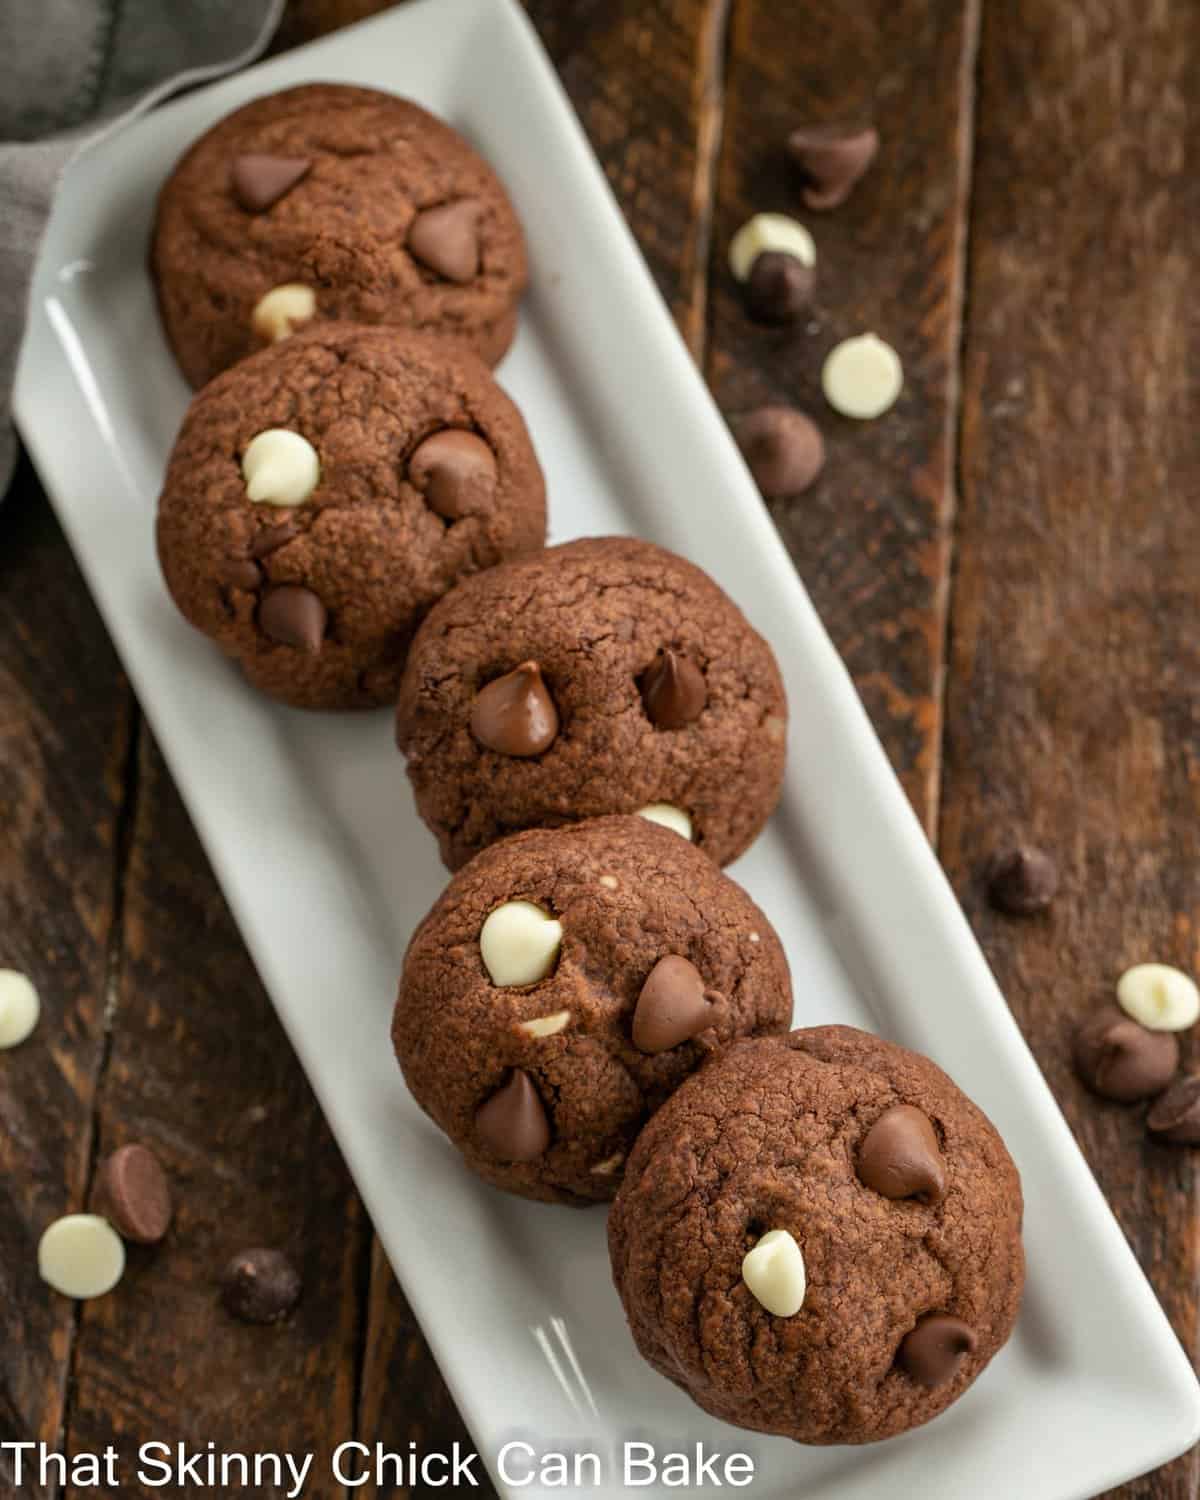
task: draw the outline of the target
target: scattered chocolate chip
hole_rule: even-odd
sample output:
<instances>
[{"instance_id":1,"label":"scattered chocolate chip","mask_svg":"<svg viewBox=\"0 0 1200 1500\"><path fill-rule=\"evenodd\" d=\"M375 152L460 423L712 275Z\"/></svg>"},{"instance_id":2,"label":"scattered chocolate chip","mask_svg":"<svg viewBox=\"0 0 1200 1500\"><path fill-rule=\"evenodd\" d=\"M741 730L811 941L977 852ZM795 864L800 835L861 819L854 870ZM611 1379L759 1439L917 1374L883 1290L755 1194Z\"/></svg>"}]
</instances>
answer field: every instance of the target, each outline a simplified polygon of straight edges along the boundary
<instances>
[{"instance_id":1,"label":"scattered chocolate chip","mask_svg":"<svg viewBox=\"0 0 1200 1500\"><path fill-rule=\"evenodd\" d=\"M529 1075L520 1069L513 1071L507 1082L484 1103L477 1112L475 1120L478 1136L485 1149L500 1161L524 1162L533 1160L545 1151L550 1141L550 1129L543 1104Z\"/></svg>"},{"instance_id":2,"label":"scattered chocolate chip","mask_svg":"<svg viewBox=\"0 0 1200 1500\"><path fill-rule=\"evenodd\" d=\"M407 238L407 248L414 258L446 280L462 284L470 281L478 274L480 258L478 228L481 205L474 200L463 199L429 208L418 214L410 226Z\"/></svg>"},{"instance_id":3,"label":"scattered chocolate chip","mask_svg":"<svg viewBox=\"0 0 1200 1500\"><path fill-rule=\"evenodd\" d=\"M647 716L657 728L667 730L679 729L694 721L706 707L708 696L704 672L687 656L664 647L641 678L640 689Z\"/></svg>"},{"instance_id":4,"label":"scattered chocolate chip","mask_svg":"<svg viewBox=\"0 0 1200 1500\"><path fill-rule=\"evenodd\" d=\"M788 138L788 151L806 179L802 194L805 205L812 210L827 210L841 204L870 165L878 151L879 139L875 128L838 125L799 127Z\"/></svg>"},{"instance_id":5,"label":"scattered chocolate chip","mask_svg":"<svg viewBox=\"0 0 1200 1500\"><path fill-rule=\"evenodd\" d=\"M502 754L518 757L532 757L540 754L552 744L559 731L559 714L545 683L538 662L530 660L521 664L512 671L488 683L477 695L471 710L470 727L476 739L487 748Z\"/></svg>"},{"instance_id":6,"label":"scattered chocolate chip","mask_svg":"<svg viewBox=\"0 0 1200 1500\"><path fill-rule=\"evenodd\" d=\"M988 893L992 906L1010 915L1031 915L1044 909L1050 904L1058 888L1058 872L1054 861L1043 851L1030 845L1019 845L996 853L988 866Z\"/></svg>"},{"instance_id":7,"label":"scattered chocolate chip","mask_svg":"<svg viewBox=\"0 0 1200 1500\"><path fill-rule=\"evenodd\" d=\"M294 521L289 519L278 524L266 527L258 531L249 548L251 558L260 559L281 548L300 534L300 530Z\"/></svg>"},{"instance_id":8,"label":"scattered chocolate chip","mask_svg":"<svg viewBox=\"0 0 1200 1500\"><path fill-rule=\"evenodd\" d=\"M146 1146L131 1143L116 1150L102 1164L99 1174L99 1194L102 1211L123 1238L142 1244L153 1244L163 1239L169 1228L172 1215L172 1202L168 1181L157 1156Z\"/></svg>"},{"instance_id":9,"label":"scattered chocolate chip","mask_svg":"<svg viewBox=\"0 0 1200 1500\"><path fill-rule=\"evenodd\" d=\"M1106 1005L1088 1017L1077 1030L1074 1041L1074 1059L1077 1072L1087 1087L1103 1097L1122 1102L1130 1102L1151 1096L1165 1089L1179 1066L1179 1043L1175 1033L1152 1031L1127 1016L1114 1005Z\"/></svg>"},{"instance_id":10,"label":"scattered chocolate chip","mask_svg":"<svg viewBox=\"0 0 1200 1500\"><path fill-rule=\"evenodd\" d=\"M632 1038L635 1046L645 1054L658 1054L696 1036L714 1024L714 993L706 990L702 976L688 960L678 955L668 955L657 962L642 986L632 1020Z\"/></svg>"},{"instance_id":11,"label":"scattered chocolate chip","mask_svg":"<svg viewBox=\"0 0 1200 1500\"><path fill-rule=\"evenodd\" d=\"M1161 1141L1177 1144L1200 1145L1200 1076L1190 1075L1181 1078L1167 1089L1151 1106L1146 1121L1148 1130Z\"/></svg>"},{"instance_id":12,"label":"scattered chocolate chip","mask_svg":"<svg viewBox=\"0 0 1200 1500\"><path fill-rule=\"evenodd\" d=\"M896 1105L885 1111L869 1129L859 1149L856 1166L857 1175L864 1184L886 1198L896 1200L914 1198L935 1205L945 1194L946 1170L936 1133L930 1120L921 1110L909 1105Z\"/></svg>"},{"instance_id":13,"label":"scattered chocolate chip","mask_svg":"<svg viewBox=\"0 0 1200 1500\"><path fill-rule=\"evenodd\" d=\"M314 654L320 650L327 625L327 612L321 599L310 589L296 585L281 585L270 590L263 599L258 609L258 623L264 634L277 643L294 647Z\"/></svg>"},{"instance_id":14,"label":"scattered chocolate chip","mask_svg":"<svg viewBox=\"0 0 1200 1500\"><path fill-rule=\"evenodd\" d=\"M312 165L311 159L286 157L252 153L238 156L234 159L231 170L231 183L234 195L242 208L251 213L262 213L283 197L308 174Z\"/></svg>"},{"instance_id":15,"label":"scattered chocolate chip","mask_svg":"<svg viewBox=\"0 0 1200 1500\"><path fill-rule=\"evenodd\" d=\"M922 1317L902 1341L897 1356L897 1363L917 1383L930 1388L944 1384L954 1376L963 1357L974 1352L979 1342L974 1330L962 1320L946 1314L931 1313Z\"/></svg>"},{"instance_id":16,"label":"scattered chocolate chip","mask_svg":"<svg viewBox=\"0 0 1200 1500\"><path fill-rule=\"evenodd\" d=\"M490 446L474 432L446 428L427 437L413 452L408 463L408 477L415 488L423 494L431 510L450 521L492 510L494 502L497 474L496 458Z\"/></svg>"},{"instance_id":17,"label":"scattered chocolate chip","mask_svg":"<svg viewBox=\"0 0 1200 1500\"><path fill-rule=\"evenodd\" d=\"M735 420L733 428L734 435L755 481L764 497L771 500L801 493L815 481L824 464L824 446L821 434L815 423L803 413L793 408L766 405Z\"/></svg>"},{"instance_id":18,"label":"scattered chocolate chip","mask_svg":"<svg viewBox=\"0 0 1200 1500\"><path fill-rule=\"evenodd\" d=\"M767 251L754 258L745 286L744 297L748 312L755 320L769 324L788 324L797 320L811 303L815 285L815 267L804 264L798 257L779 251Z\"/></svg>"},{"instance_id":19,"label":"scattered chocolate chip","mask_svg":"<svg viewBox=\"0 0 1200 1500\"><path fill-rule=\"evenodd\" d=\"M220 570L219 578L222 584L247 591L255 591L262 581L262 571L256 562L249 558L228 560Z\"/></svg>"},{"instance_id":20,"label":"scattered chocolate chip","mask_svg":"<svg viewBox=\"0 0 1200 1500\"><path fill-rule=\"evenodd\" d=\"M227 1310L242 1321L258 1324L274 1323L286 1317L298 1302L301 1292L300 1276L289 1260L280 1251L256 1248L244 1251L233 1257L225 1268L222 1279L222 1300Z\"/></svg>"}]
</instances>

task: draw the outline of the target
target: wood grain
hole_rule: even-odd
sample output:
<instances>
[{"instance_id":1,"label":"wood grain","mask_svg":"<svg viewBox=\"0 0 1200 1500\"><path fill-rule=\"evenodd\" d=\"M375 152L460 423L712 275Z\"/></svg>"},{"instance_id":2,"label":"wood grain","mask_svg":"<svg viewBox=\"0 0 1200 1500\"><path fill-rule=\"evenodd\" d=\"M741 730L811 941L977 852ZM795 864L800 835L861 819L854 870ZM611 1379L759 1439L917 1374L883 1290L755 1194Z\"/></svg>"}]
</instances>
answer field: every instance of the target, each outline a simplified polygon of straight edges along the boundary
<instances>
[{"instance_id":1,"label":"wood grain","mask_svg":"<svg viewBox=\"0 0 1200 1500\"><path fill-rule=\"evenodd\" d=\"M211 1440L220 1452L319 1452L308 1494L319 1500L342 1493L328 1476L331 1449L353 1435L356 1370L369 1226L304 1075L255 973L156 749L143 733L124 913L123 956L110 1056L98 1102L98 1147L104 1153L135 1140L158 1152L175 1188L176 1212L170 1236L159 1248L129 1247L127 1272L117 1294L82 1305L69 1433L73 1451L99 1451L112 1442L122 1456L122 1472L132 1476L139 1443L179 1440L200 1451ZM218 1303L219 1274L230 1256L253 1245L282 1249L301 1271L305 1288L297 1312L275 1328L249 1326L232 1319ZM168 1498L196 1493L189 1485L166 1485L152 1492ZM269 1482L252 1492L272 1499L290 1488Z\"/></svg>"},{"instance_id":2,"label":"wood grain","mask_svg":"<svg viewBox=\"0 0 1200 1500\"><path fill-rule=\"evenodd\" d=\"M1200 119L1192 106L1200 60L1200 12L1185 0L1162 0L1133 12L1116 0L1019 0L985 9L965 371L961 509L952 625L942 840L942 854L1033 1050L1190 1356L1197 1356L1196 1157L1147 1142L1140 1108L1107 1104L1086 1094L1068 1065L1071 1028L1130 962L1158 958L1195 972L1200 962L1196 918L1200 897L1200 609L1195 577L1200 531L1195 495L1200 449L1194 406L1200 343L1191 281L1200 245L1200 186L1191 167L1200 144ZM991 847L1017 833L1054 850L1064 889L1047 917L1018 923L989 912L982 898L979 866ZM1191 1500L1200 1489L1198 1453L1118 1492L1124 1500Z\"/></svg>"},{"instance_id":3,"label":"wood grain","mask_svg":"<svg viewBox=\"0 0 1200 1500\"><path fill-rule=\"evenodd\" d=\"M27 1043L0 1056L0 1441L57 1441L67 1408L67 1376L75 1333L76 1307L41 1283L36 1269L40 1232L57 1217L83 1208L92 1150L94 1095L105 1052L106 980L116 887L122 778L128 743L131 698L106 634L28 464L21 465L0 513L0 922L0 965L27 972L40 990L42 1022ZM12 1465L0 1460L0 1492L12 1493ZM49 1494L36 1484L21 1494Z\"/></svg>"},{"instance_id":4,"label":"wood grain","mask_svg":"<svg viewBox=\"0 0 1200 1500\"><path fill-rule=\"evenodd\" d=\"M815 418L825 435L828 463L816 485L803 495L771 506L773 517L833 639L844 657L919 816L930 830L936 823L950 526L954 510L953 451L957 420L957 369L977 7L973 0L855 0L813 0L803 15L769 0L742 0L733 10L715 221L708 372L718 402L731 415L767 402L797 405ZM817 291L811 317L790 330L769 330L749 321L725 259L730 237L751 214L767 210L793 214L809 226L818 246ZM798 179L784 149L788 132L799 124L862 117L877 123L883 144L876 163L844 206L824 215L804 211ZM819 377L824 356L839 339L870 330L890 341L903 357L906 385L897 407L876 423L861 423L837 416L821 397Z\"/></svg>"}]
</instances>

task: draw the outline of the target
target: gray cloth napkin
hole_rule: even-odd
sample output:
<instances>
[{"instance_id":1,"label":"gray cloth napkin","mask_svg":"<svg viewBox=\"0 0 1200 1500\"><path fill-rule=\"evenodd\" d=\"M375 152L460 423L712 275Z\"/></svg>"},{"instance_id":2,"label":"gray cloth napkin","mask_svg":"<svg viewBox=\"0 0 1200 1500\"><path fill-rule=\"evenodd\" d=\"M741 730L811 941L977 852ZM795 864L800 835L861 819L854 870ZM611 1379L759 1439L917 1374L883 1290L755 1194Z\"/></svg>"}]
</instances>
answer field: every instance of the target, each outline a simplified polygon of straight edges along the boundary
<instances>
[{"instance_id":1,"label":"gray cloth napkin","mask_svg":"<svg viewBox=\"0 0 1200 1500\"><path fill-rule=\"evenodd\" d=\"M0 493L7 487L17 451L9 411L15 368L26 319L30 274L60 174L73 158L109 132L179 88L199 83L248 62L263 49L278 24L284 0L0 0Z\"/></svg>"}]
</instances>

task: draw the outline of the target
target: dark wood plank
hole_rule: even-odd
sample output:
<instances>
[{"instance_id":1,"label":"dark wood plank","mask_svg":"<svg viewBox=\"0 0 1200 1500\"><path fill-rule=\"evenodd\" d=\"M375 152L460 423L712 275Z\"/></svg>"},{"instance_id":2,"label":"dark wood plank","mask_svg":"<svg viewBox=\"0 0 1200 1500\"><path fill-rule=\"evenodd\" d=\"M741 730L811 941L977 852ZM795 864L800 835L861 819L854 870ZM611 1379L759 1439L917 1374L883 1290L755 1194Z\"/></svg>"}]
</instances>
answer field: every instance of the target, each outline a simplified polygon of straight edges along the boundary
<instances>
[{"instance_id":1,"label":"dark wood plank","mask_svg":"<svg viewBox=\"0 0 1200 1500\"><path fill-rule=\"evenodd\" d=\"M113 912L119 821L132 700L106 635L29 466L23 463L0 510L0 736L0 964L30 974L42 996L41 1024L24 1046L0 1055L0 1441L56 1441L63 1422L76 1307L41 1283L37 1270L37 1240L50 1221L83 1207L92 1149L94 1096L105 1048L106 969ZM0 1460L0 1491L11 1493L12 1469ZM21 1494L48 1494L35 1485Z\"/></svg>"},{"instance_id":2,"label":"dark wood plank","mask_svg":"<svg viewBox=\"0 0 1200 1500\"><path fill-rule=\"evenodd\" d=\"M728 0L602 0L525 0L553 58L661 290L695 353L700 353L704 332L704 286L708 252L707 223L712 158L719 136L721 33ZM359 1421L361 1441L449 1448L456 1439L469 1448L469 1438L382 1253L375 1252ZM377 1492L366 1487L354 1493L370 1497Z\"/></svg>"},{"instance_id":3,"label":"dark wood plank","mask_svg":"<svg viewBox=\"0 0 1200 1500\"><path fill-rule=\"evenodd\" d=\"M814 0L803 12L765 0L742 0L733 10L713 251L708 376L723 410L732 415L767 402L797 405L816 419L827 441L826 471L808 493L770 507L794 561L853 676L918 813L930 830L935 826L941 732L941 692L953 493L952 468L973 64L978 15L975 0L856 0ZM819 280L811 318L791 330L773 331L748 321L726 260L728 241L744 221L760 210L789 213L808 225L817 243ZM806 213L783 143L798 124L862 116L877 123L883 144L876 164L844 206L830 213ZM837 416L822 400L819 377L824 356L841 338L870 330L887 339L902 355L907 386L896 408L873 424Z\"/></svg>"},{"instance_id":4,"label":"dark wood plank","mask_svg":"<svg viewBox=\"0 0 1200 1500\"><path fill-rule=\"evenodd\" d=\"M942 853L1016 1015L1118 1217L1189 1353L1197 1353L1200 1254L1194 1157L1147 1142L1140 1108L1105 1104L1085 1093L1069 1066L1070 1029L1130 962L1156 958L1195 970L1200 889L1200 747L1196 710L1200 635L1195 570L1200 524L1195 498L1200 451L1193 406L1199 327L1190 282L1200 247L1200 186L1188 166L1200 148L1200 119L1189 106L1200 64L1200 10L1181 0L1132 11L1118 0L1063 6L1051 0L985 7L965 369L962 483L947 722ZM1053 849L1062 867L1063 892L1046 918L1018 923L988 911L978 871L990 847L1016 832ZM1191 1500L1200 1489L1200 1458L1195 1453L1117 1493L1125 1500Z\"/></svg>"},{"instance_id":5,"label":"dark wood plank","mask_svg":"<svg viewBox=\"0 0 1200 1500\"><path fill-rule=\"evenodd\" d=\"M144 732L124 915L124 943L111 1051L98 1102L98 1146L103 1153L134 1140L150 1145L163 1159L176 1190L176 1220L164 1245L130 1249L126 1275L115 1295L84 1305L77 1346L68 1437L72 1451L99 1451L112 1442L122 1456L122 1473L133 1475L138 1444L157 1440L234 1453L319 1451L313 1497L341 1494L328 1475L331 1448L353 1435L356 1367L370 1228L306 1080L250 963L160 756ZM228 1316L218 1301L219 1273L230 1256L250 1246L277 1247L293 1257L305 1287L296 1313L274 1328L247 1326ZM154 1489L162 1497L196 1493L184 1483ZM287 1481L253 1490L267 1498L288 1493Z\"/></svg>"}]
</instances>

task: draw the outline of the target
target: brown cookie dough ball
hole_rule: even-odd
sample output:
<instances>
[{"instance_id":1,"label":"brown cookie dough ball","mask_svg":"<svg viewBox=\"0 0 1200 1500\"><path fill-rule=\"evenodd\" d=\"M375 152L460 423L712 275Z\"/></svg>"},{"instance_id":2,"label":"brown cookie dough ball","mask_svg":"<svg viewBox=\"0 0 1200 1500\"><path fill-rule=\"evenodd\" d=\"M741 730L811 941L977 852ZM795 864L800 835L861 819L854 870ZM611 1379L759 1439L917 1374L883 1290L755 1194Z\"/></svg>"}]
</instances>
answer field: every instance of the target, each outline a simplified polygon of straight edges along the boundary
<instances>
[{"instance_id":1,"label":"brown cookie dough ball","mask_svg":"<svg viewBox=\"0 0 1200 1500\"><path fill-rule=\"evenodd\" d=\"M750 845L778 801L785 760L786 707L781 678L771 649L717 585L693 564L651 543L621 537L575 541L469 579L432 610L413 643L399 698L397 732L421 815L438 837L443 858L452 869L507 832L654 806L718 863L728 863Z\"/></svg>"},{"instance_id":2,"label":"brown cookie dough ball","mask_svg":"<svg viewBox=\"0 0 1200 1500\"><path fill-rule=\"evenodd\" d=\"M156 522L159 557L169 591L184 616L238 662L253 685L285 703L312 708L368 707L394 702L408 644L423 613L463 575L542 546L546 516L543 479L521 416L481 362L461 346L392 329L328 322L253 356L216 379L194 398L170 458Z\"/></svg>"},{"instance_id":3,"label":"brown cookie dough ball","mask_svg":"<svg viewBox=\"0 0 1200 1500\"><path fill-rule=\"evenodd\" d=\"M612 1198L634 1139L647 1118L714 1047L737 1037L783 1030L793 1010L787 963L773 927L744 891L694 848L664 828L635 817L607 817L558 829L523 832L489 848L458 873L415 933L407 953L393 1025L395 1050L412 1094L484 1180L525 1197L576 1204Z\"/></svg>"},{"instance_id":4,"label":"brown cookie dough ball","mask_svg":"<svg viewBox=\"0 0 1200 1500\"><path fill-rule=\"evenodd\" d=\"M325 83L300 86L254 100L218 122L181 159L161 190L150 262L167 336L186 378L197 387L237 361L308 322L334 319L387 324L462 339L488 363L497 363L511 342L527 270L522 230L500 181L487 164L458 133L412 102L370 88Z\"/></svg>"},{"instance_id":5,"label":"brown cookie dough ball","mask_svg":"<svg viewBox=\"0 0 1200 1500\"><path fill-rule=\"evenodd\" d=\"M649 1123L634 1148L608 1226L614 1278L640 1352L711 1414L738 1425L814 1444L862 1443L897 1435L938 1415L972 1383L1012 1332L1023 1286L1022 1197L1017 1169L991 1123L930 1060L853 1028L830 1026L734 1044L688 1080Z\"/></svg>"}]
</instances>

